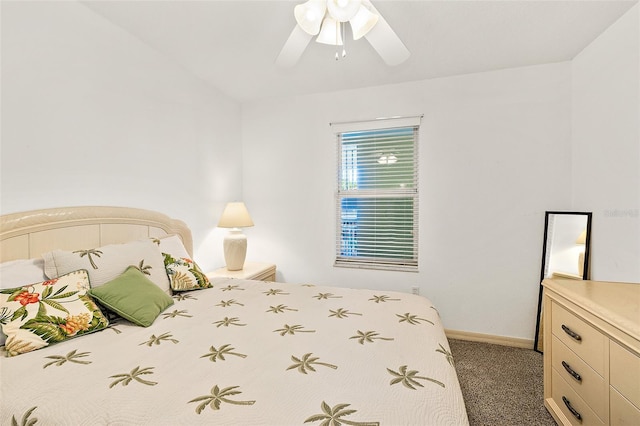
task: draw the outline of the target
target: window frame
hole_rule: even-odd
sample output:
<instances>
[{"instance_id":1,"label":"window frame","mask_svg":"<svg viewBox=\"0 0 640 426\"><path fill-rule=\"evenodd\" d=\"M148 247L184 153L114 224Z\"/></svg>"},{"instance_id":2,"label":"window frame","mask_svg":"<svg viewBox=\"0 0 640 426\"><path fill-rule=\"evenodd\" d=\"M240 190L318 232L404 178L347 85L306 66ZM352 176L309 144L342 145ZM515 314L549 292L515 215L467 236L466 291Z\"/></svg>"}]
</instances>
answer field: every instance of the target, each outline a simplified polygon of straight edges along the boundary
<instances>
[{"instance_id":1,"label":"window frame","mask_svg":"<svg viewBox=\"0 0 640 426\"><path fill-rule=\"evenodd\" d=\"M418 272L419 260L419 193L418 180L419 166L419 139L422 115L409 117L398 117L365 121L359 121L336 123L331 123L331 127L336 139L337 157L336 190L335 194L336 210L336 242L334 266L338 267L401 271L406 272ZM343 147L343 135L356 132L382 131L401 128L411 128L413 132L413 151L412 184L410 188L360 189L348 188L343 190L343 178L353 171L344 170ZM376 211L374 215L378 214L377 200L391 199L412 201L411 244L411 257L397 258L393 257L344 255L343 234L344 236L343 200L351 200L358 198L363 198L376 201L369 201ZM374 249L389 249L384 245L378 246L377 240L374 244ZM349 251L357 253L357 248L349 247ZM394 232L398 232L394 225L390 225ZM353 232L353 223L347 232ZM354 161L352 152L349 161ZM376 179L376 184L381 183Z\"/></svg>"}]
</instances>

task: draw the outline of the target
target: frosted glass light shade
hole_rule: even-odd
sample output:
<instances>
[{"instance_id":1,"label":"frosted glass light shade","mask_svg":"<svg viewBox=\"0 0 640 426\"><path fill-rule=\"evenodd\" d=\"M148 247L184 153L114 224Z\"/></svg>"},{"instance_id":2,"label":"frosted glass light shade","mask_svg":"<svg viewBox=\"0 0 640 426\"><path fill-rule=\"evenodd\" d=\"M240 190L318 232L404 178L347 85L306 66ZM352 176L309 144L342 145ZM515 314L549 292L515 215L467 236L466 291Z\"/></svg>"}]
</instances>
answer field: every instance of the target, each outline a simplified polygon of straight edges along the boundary
<instances>
[{"instance_id":1,"label":"frosted glass light shade","mask_svg":"<svg viewBox=\"0 0 640 426\"><path fill-rule=\"evenodd\" d=\"M336 20L342 22L346 22L353 18L357 14L362 2L359 0L327 0L327 8L330 16Z\"/></svg>"},{"instance_id":2,"label":"frosted glass light shade","mask_svg":"<svg viewBox=\"0 0 640 426\"><path fill-rule=\"evenodd\" d=\"M363 5L361 5L356 15L349 21L351 26L354 40L358 40L365 35L377 24L378 20L378 16L370 11Z\"/></svg>"},{"instance_id":3,"label":"frosted glass light shade","mask_svg":"<svg viewBox=\"0 0 640 426\"><path fill-rule=\"evenodd\" d=\"M218 223L218 227L225 228L238 228L255 226L244 203L242 202L231 202L226 205Z\"/></svg>"},{"instance_id":4,"label":"frosted glass light shade","mask_svg":"<svg viewBox=\"0 0 640 426\"><path fill-rule=\"evenodd\" d=\"M303 4L296 5L294 9L294 15L297 23L305 32L311 35L316 35L319 33L324 15L326 11L326 0L309 0Z\"/></svg>"},{"instance_id":5,"label":"frosted glass light shade","mask_svg":"<svg viewBox=\"0 0 640 426\"><path fill-rule=\"evenodd\" d=\"M339 27L340 23L334 19L330 17L326 17L323 22L320 32L316 39L317 42L319 43L331 45L343 45L342 35Z\"/></svg>"}]
</instances>

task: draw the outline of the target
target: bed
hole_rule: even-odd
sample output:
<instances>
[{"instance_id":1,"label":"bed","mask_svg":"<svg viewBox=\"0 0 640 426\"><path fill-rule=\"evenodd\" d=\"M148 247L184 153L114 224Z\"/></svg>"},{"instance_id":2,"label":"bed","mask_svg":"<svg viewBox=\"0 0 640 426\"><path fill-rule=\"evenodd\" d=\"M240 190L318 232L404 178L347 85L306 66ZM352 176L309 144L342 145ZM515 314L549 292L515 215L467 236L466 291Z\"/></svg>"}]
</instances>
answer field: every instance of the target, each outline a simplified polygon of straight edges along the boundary
<instances>
[{"instance_id":1,"label":"bed","mask_svg":"<svg viewBox=\"0 0 640 426\"><path fill-rule=\"evenodd\" d=\"M185 224L160 213L138 209L111 207L58 208L5 215L0 220L0 315L4 335L0 365L0 424L85 425L186 425L205 424L228 425L460 425L469 424L450 349L437 311L427 298L399 292L221 278L207 280L192 261L192 235ZM154 246L164 262L158 267L156 252L110 275L97 276L97 266L129 261L124 252L142 249L152 252Z\"/></svg>"}]
</instances>

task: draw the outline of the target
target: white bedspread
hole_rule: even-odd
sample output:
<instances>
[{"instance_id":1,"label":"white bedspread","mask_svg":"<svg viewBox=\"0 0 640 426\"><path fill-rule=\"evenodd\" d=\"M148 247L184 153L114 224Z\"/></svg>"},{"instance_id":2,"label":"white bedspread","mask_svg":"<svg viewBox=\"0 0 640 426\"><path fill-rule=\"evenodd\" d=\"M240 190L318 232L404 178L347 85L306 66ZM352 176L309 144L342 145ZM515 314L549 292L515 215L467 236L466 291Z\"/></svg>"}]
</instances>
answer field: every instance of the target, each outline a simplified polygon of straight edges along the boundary
<instances>
[{"instance_id":1,"label":"white bedspread","mask_svg":"<svg viewBox=\"0 0 640 426\"><path fill-rule=\"evenodd\" d=\"M0 425L37 419L37 425L123 425L127 424L180 425L206 424L225 425L324 425L333 424L370 425L459 425L469 423L449 347L438 314L427 298L404 293L221 279L214 282L214 288L182 294L148 329L117 320L108 329L15 357L0 359Z\"/></svg>"}]
</instances>

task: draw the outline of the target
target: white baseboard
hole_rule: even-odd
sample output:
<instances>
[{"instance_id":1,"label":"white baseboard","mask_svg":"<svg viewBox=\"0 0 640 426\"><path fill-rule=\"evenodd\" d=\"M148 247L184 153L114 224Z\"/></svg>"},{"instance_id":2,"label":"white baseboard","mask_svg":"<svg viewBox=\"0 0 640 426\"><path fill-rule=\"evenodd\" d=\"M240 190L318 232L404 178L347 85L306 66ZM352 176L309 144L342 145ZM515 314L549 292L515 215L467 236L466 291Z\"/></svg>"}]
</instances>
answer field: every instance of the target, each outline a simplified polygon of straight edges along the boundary
<instances>
[{"instance_id":1,"label":"white baseboard","mask_svg":"<svg viewBox=\"0 0 640 426\"><path fill-rule=\"evenodd\" d=\"M462 331L445 329L445 333L447 338L460 340L481 342L513 347L529 349L533 350L534 343L534 339L526 339L493 335Z\"/></svg>"}]
</instances>

